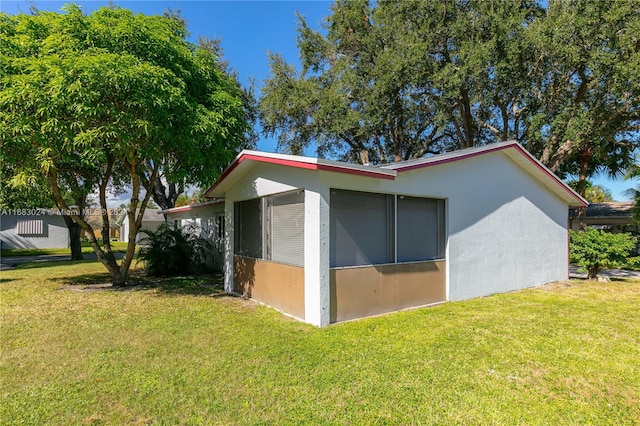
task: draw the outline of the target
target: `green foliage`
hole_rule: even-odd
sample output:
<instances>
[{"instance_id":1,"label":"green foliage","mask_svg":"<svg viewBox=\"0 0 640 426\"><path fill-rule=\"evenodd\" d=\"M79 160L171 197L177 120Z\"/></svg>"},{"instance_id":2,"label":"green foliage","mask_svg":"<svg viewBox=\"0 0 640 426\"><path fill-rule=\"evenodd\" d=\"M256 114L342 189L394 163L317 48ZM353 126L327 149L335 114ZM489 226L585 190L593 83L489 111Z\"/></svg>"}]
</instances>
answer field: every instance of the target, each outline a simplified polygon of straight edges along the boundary
<instances>
[{"instance_id":1,"label":"green foliage","mask_svg":"<svg viewBox=\"0 0 640 426\"><path fill-rule=\"evenodd\" d=\"M640 11L633 1L532 1L438 0L376 1L335 1L321 31L313 30L302 17L298 29L298 49L302 64L300 71L276 54L270 56L271 75L264 85L260 99L261 121L266 132L278 136L280 148L297 154L307 147L317 148L318 154L355 161L390 162L502 140L517 139L557 173L578 175L582 182L598 170L614 174L626 167L639 147L640 105L640 52Z\"/></svg>"},{"instance_id":2,"label":"green foliage","mask_svg":"<svg viewBox=\"0 0 640 426\"><path fill-rule=\"evenodd\" d=\"M604 1L549 1L545 18L532 24L530 35L535 50L540 53L536 67L530 78L538 101L535 110L531 112L532 129L528 144L553 171L578 175L581 181L599 171L614 174L620 173L632 162L635 150L639 148L638 129L640 121L640 49L637 36L640 32L640 11L634 2L608 0ZM584 195L584 188L580 187L578 192Z\"/></svg>"},{"instance_id":3,"label":"green foliage","mask_svg":"<svg viewBox=\"0 0 640 426\"><path fill-rule=\"evenodd\" d=\"M589 229L585 231L570 231L570 244L571 262L576 264L588 273L588 278L592 279L596 277L600 269L604 268L621 267L629 255L630 251L636 246L636 239L629 234L624 233L616 234L594 229Z\"/></svg>"},{"instance_id":4,"label":"green foliage","mask_svg":"<svg viewBox=\"0 0 640 426\"><path fill-rule=\"evenodd\" d=\"M69 189L80 195L97 191L101 209L106 209L106 189L127 187L132 193L128 208L131 244L121 263L117 262L108 243L101 248L93 236L93 228L79 214L72 217L90 236L96 254L110 272L116 285L124 285L134 253L134 242L146 205L160 176L171 182L209 182L233 157L250 130L245 109L245 98L236 81L225 73L213 49L192 44L185 40L187 33L184 22L175 16L147 16L114 6L100 8L88 16L76 5L66 5L63 13L44 12L33 15L20 14L13 16L0 13L0 142L4 161L17 165L13 179L35 176L47 181L59 208L69 210L63 194ZM105 214L102 218L102 234L108 234L109 224Z\"/></svg>"},{"instance_id":5,"label":"green foliage","mask_svg":"<svg viewBox=\"0 0 640 426\"><path fill-rule=\"evenodd\" d=\"M630 257L628 258L623 266L624 268L629 269L640 271L640 256L636 256L634 257Z\"/></svg>"},{"instance_id":6,"label":"green foliage","mask_svg":"<svg viewBox=\"0 0 640 426\"><path fill-rule=\"evenodd\" d=\"M640 165L636 162L630 166L625 175L625 180L635 181L638 185L634 188L629 188L626 192L627 196L635 202L634 206L632 210L633 219L635 223L640 224Z\"/></svg>"},{"instance_id":7,"label":"green foliage","mask_svg":"<svg viewBox=\"0 0 640 426\"><path fill-rule=\"evenodd\" d=\"M598 203L609 202L614 201L612 194L610 190L602 186L598 185L594 185L591 181L587 180L585 183L584 198L590 203ZM577 180L572 180L566 183L573 189L577 191L579 183Z\"/></svg>"},{"instance_id":8,"label":"green foliage","mask_svg":"<svg viewBox=\"0 0 640 426\"><path fill-rule=\"evenodd\" d=\"M148 236L140 241L141 246L138 253L138 259L143 262L148 274L152 276L165 276L201 273L207 269L206 261L211 252L212 245L210 241L199 235L199 229L190 226L183 228L175 228L163 223L156 231L143 230Z\"/></svg>"}]
</instances>

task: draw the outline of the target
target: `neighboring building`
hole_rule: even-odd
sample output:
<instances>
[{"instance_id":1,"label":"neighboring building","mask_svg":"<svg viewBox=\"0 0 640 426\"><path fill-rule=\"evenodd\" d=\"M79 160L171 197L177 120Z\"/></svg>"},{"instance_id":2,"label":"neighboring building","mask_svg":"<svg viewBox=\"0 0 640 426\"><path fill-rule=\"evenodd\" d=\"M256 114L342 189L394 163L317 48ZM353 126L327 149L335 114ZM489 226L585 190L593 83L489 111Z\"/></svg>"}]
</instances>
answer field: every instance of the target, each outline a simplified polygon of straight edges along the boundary
<instances>
[{"instance_id":1,"label":"neighboring building","mask_svg":"<svg viewBox=\"0 0 640 426\"><path fill-rule=\"evenodd\" d=\"M539 285L568 278L567 207L583 207L588 204L516 142L505 142L378 167L296 156L242 151L205 196L225 199L225 289L270 305L288 314L317 326L403 309L481 296Z\"/></svg>"},{"instance_id":2,"label":"neighboring building","mask_svg":"<svg viewBox=\"0 0 640 426\"><path fill-rule=\"evenodd\" d=\"M69 247L69 238L68 229L65 223L63 216L52 214L44 214L40 215L0 215L0 240L2 249L45 248L65 248Z\"/></svg>"},{"instance_id":3,"label":"neighboring building","mask_svg":"<svg viewBox=\"0 0 640 426\"><path fill-rule=\"evenodd\" d=\"M140 230L136 236L136 243L139 243L143 239L147 237L146 233L140 231L148 230L155 231L161 224L165 222L164 217L160 213L160 209L152 209L146 208L144 214ZM120 235L120 241L127 242L129 241L129 217L125 214L121 224Z\"/></svg>"},{"instance_id":4,"label":"neighboring building","mask_svg":"<svg viewBox=\"0 0 640 426\"><path fill-rule=\"evenodd\" d=\"M207 260L208 265L214 269L220 271L223 269L224 258L225 218L224 212L225 204L224 200L214 200L207 202L177 207L159 212L165 215L167 224L172 225L177 228L191 227L195 232L199 232L213 243L213 249L212 258Z\"/></svg>"},{"instance_id":5,"label":"neighboring building","mask_svg":"<svg viewBox=\"0 0 640 426\"><path fill-rule=\"evenodd\" d=\"M627 202L612 202L596 203L590 204L586 209L585 214L582 218L578 217L581 209L569 209L569 229L576 231L586 227L591 227L610 230L614 232L627 232L638 233L639 227L633 221L632 209L635 203L631 201Z\"/></svg>"},{"instance_id":6,"label":"neighboring building","mask_svg":"<svg viewBox=\"0 0 640 426\"><path fill-rule=\"evenodd\" d=\"M635 236L640 236L640 224L634 222L632 212L635 202L630 201L628 202L613 202L595 203L591 204L585 209L569 209L569 229L576 231L588 228L602 229L615 233L629 233ZM635 252L640 255L640 240ZM580 210L584 210L584 216L580 218Z\"/></svg>"}]
</instances>

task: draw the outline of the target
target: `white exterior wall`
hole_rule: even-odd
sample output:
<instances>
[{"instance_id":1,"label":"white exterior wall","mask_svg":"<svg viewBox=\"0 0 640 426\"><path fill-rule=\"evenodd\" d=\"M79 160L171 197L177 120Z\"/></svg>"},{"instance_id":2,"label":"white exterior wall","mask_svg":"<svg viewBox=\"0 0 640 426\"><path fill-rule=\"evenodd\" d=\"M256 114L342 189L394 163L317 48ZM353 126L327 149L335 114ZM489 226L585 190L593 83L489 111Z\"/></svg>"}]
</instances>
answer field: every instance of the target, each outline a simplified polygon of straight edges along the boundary
<instances>
[{"instance_id":1,"label":"white exterior wall","mask_svg":"<svg viewBox=\"0 0 640 426\"><path fill-rule=\"evenodd\" d=\"M160 225L164 223L164 219L162 215L158 215L158 220L151 221L143 220L141 226L141 227L136 236L136 243L138 243L143 239L149 236L145 233L140 230L149 230L153 231L157 230ZM130 225L128 216L123 219L121 226L120 241L123 242L129 242L129 231Z\"/></svg>"},{"instance_id":2,"label":"white exterior wall","mask_svg":"<svg viewBox=\"0 0 640 426\"><path fill-rule=\"evenodd\" d=\"M282 166L256 164L225 193L227 247L225 259L225 290L232 291L233 287L234 219L233 221L234 202L300 189L305 189L305 226L304 230L305 270L305 317L304 321L321 327L329 324L329 208L328 204L329 188L321 185L318 172Z\"/></svg>"},{"instance_id":3,"label":"white exterior wall","mask_svg":"<svg viewBox=\"0 0 640 426\"><path fill-rule=\"evenodd\" d=\"M176 212L170 212L165 214L166 223L171 225L177 220L183 220L183 227L189 224L196 224L196 219L200 219L200 226L205 227L209 218L212 222L212 227L208 230L209 234L208 237L213 245L213 258L207 260L207 265L217 270L223 270L225 255L225 239L221 240L217 239L218 229L217 216L225 214L225 204L221 202L216 204L208 205L201 207L196 207L189 210L185 210Z\"/></svg>"},{"instance_id":4,"label":"white exterior wall","mask_svg":"<svg viewBox=\"0 0 640 426\"><path fill-rule=\"evenodd\" d=\"M568 265L567 204L500 151L454 162L399 173L394 181L323 172L321 178L324 185L335 188L440 198L446 199L447 224L447 300L459 300L529 287L568 278Z\"/></svg>"},{"instance_id":5,"label":"white exterior wall","mask_svg":"<svg viewBox=\"0 0 640 426\"><path fill-rule=\"evenodd\" d=\"M529 287L568 278L568 265L567 204L540 184L537 180L499 153L488 156L481 156L451 165L443 170L439 177L450 182L452 187L448 205L449 231L449 300L459 300Z\"/></svg>"},{"instance_id":6,"label":"white exterior wall","mask_svg":"<svg viewBox=\"0 0 640 426\"><path fill-rule=\"evenodd\" d=\"M567 204L501 152L495 152L458 161L399 173L395 180L365 177L357 175L309 170L271 164L257 163L225 192L227 237L225 287L230 292L233 288L233 202L299 189L305 189L305 321L321 327L329 323L329 205L331 188L441 198L446 200L447 225L447 300L459 300L529 287L568 278Z\"/></svg>"},{"instance_id":7,"label":"white exterior wall","mask_svg":"<svg viewBox=\"0 0 640 426\"><path fill-rule=\"evenodd\" d=\"M69 240L68 229L62 216L58 215L24 216L20 215L0 215L0 241L2 241L2 249L39 248L65 248L69 247ZM27 235L18 235L16 228L18 220L22 219L27 220L43 220L43 231L42 235L35 236Z\"/></svg>"}]
</instances>

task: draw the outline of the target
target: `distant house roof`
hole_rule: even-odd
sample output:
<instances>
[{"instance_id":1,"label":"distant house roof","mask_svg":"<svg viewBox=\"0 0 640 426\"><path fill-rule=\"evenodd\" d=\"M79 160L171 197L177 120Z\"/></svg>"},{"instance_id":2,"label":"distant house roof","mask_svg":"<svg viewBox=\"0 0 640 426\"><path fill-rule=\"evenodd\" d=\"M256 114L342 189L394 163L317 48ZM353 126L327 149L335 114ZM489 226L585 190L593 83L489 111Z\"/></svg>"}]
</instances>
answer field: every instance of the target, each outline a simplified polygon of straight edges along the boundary
<instances>
[{"instance_id":1,"label":"distant house roof","mask_svg":"<svg viewBox=\"0 0 640 426\"><path fill-rule=\"evenodd\" d=\"M176 207L168 209L162 210L157 211L158 214L163 214L179 212L192 210L213 205L221 203L225 203L223 198L218 198L213 200L205 202L197 203L181 206Z\"/></svg>"},{"instance_id":2,"label":"distant house roof","mask_svg":"<svg viewBox=\"0 0 640 426\"><path fill-rule=\"evenodd\" d=\"M361 165L322 159L299 156L243 150L223 173L217 181L205 192L205 197L224 197L225 191L235 183L246 171L257 163L265 163L289 167L349 174L381 179L395 180L398 173L406 172L411 170L445 164L496 152L503 153L542 184L573 207L584 207L588 204L585 200L563 182L516 141L507 141L412 160L382 165L383 166Z\"/></svg>"},{"instance_id":3,"label":"distant house roof","mask_svg":"<svg viewBox=\"0 0 640 426\"><path fill-rule=\"evenodd\" d=\"M618 218L632 218L632 209L635 203L630 201L631 202L610 202L589 204L585 213L585 218L593 219ZM570 217L578 217L578 209L570 209Z\"/></svg>"},{"instance_id":4,"label":"distant house roof","mask_svg":"<svg viewBox=\"0 0 640 426\"><path fill-rule=\"evenodd\" d=\"M146 208L143 216L142 223L157 222L164 222L164 218L157 215L163 212L161 210L157 209ZM126 220L128 221L127 211L124 209L122 209L121 220L119 219L118 223L122 224L123 221ZM139 209L136 210L136 216L139 212Z\"/></svg>"}]
</instances>

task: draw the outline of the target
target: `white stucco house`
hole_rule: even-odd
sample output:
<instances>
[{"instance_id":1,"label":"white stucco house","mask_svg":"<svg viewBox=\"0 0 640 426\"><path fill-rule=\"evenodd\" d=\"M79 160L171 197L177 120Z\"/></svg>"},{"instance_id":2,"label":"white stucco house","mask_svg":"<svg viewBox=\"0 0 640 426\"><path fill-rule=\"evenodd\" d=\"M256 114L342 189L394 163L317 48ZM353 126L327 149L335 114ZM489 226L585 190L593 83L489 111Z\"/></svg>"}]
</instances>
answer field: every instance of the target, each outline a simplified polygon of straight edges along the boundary
<instances>
[{"instance_id":1,"label":"white stucco house","mask_svg":"<svg viewBox=\"0 0 640 426\"><path fill-rule=\"evenodd\" d=\"M0 240L2 249L48 248L65 248L69 247L69 238L68 229L62 215L54 214L47 214L45 210L45 213L34 215L28 215L4 214L0 215Z\"/></svg>"},{"instance_id":2,"label":"white stucco house","mask_svg":"<svg viewBox=\"0 0 640 426\"><path fill-rule=\"evenodd\" d=\"M225 201L219 199L201 203L182 206L160 211L159 213L164 214L166 219L167 224L171 225L177 228L185 228L189 227L191 231L199 233L209 239L213 244L213 252L210 260L208 258L208 266L218 271L222 271L223 269L225 254Z\"/></svg>"},{"instance_id":3,"label":"white stucco house","mask_svg":"<svg viewBox=\"0 0 640 426\"><path fill-rule=\"evenodd\" d=\"M317 326L409 308L465 299L534 286L568 278L567 212L569 207L585 207L587 202L566 185L516 142L510 141L382 166L359 165L306 157L249 151L242 151L207 192L207 197L225 200L211 204L219 210L211 215L224 215L217 223L223 224L225 289L274 307L294 317ZM192 208L167 214L194 214L198 209Z\"/></svg>"},{"instance_id":4,"label":"white stucco house","mask_svg":"<svg viewBox=\"0 0 640 426\"><path fill-rule=\"evenodd\" d=\"M138 243L142 240L147 237L147 234L142 231L146 230L155 231L159 226L165 222L164 217L160 213L160 209L151 209L147 208L144 213L140 230L136 236L136 243ZM128 215L124 214L120 227L120 241L125 242L129 242L129 229L130 227Z\"/></svg>"}]
</instances>

